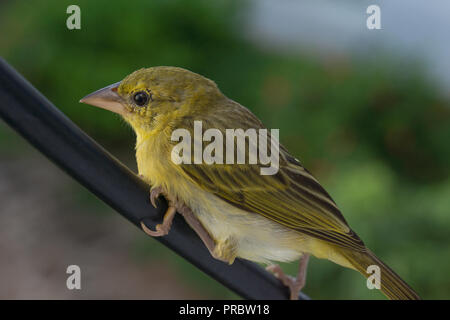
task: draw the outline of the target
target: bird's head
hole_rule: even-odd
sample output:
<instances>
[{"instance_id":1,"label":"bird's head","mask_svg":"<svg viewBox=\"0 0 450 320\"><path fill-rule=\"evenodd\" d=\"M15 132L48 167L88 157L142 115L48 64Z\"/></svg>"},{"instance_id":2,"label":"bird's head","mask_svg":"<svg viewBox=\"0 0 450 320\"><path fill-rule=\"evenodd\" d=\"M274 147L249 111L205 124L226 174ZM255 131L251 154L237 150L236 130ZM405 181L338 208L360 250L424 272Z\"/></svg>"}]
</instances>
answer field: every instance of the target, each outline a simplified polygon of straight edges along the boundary
<instances>
[{"instance_id":1,"label":"bird's head","mask_svg":"<svg viewBox=\"0 0 450 320\"><path fill-rule=\"evenodd\" d=\"M224 97L214 82L202 76L182 68L170 67L153 67L138 70L131 74L121 81L94 92L81 99L80 102L107 109L121 115L136 131L145 130L154 130L168 125L177 119L184 116L195 116L197 112L202 112L209 106L213 105L212 100Z\"/></svg>"}]
</instances>

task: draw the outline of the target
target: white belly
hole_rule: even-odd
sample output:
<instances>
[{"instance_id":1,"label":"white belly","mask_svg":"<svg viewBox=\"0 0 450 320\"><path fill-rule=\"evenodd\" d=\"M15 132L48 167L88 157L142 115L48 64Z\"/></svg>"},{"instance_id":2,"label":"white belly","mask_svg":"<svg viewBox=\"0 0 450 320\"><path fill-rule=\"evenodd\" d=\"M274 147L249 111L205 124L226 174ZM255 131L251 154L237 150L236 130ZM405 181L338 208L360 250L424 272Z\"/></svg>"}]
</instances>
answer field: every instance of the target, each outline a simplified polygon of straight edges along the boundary
<instances>
[{"instance_id":1,"label":"white belly","mask_svg":"<svg viewBox=\"0 0 450 320\"><path fill-rule=\"evenodd\" d=\"M221 242L231 238L236 242L237 256L246 259L257 262L266 263L273 261L278 261L282 262L293 261L300 257L306 248L301 248L309 241L300 234L267 219L258 214L246 212L229 204L213 195L198 189L195 199L191 199L187 201L189 206L193 212L216 241Z\"/></svg>"}]
</instances>

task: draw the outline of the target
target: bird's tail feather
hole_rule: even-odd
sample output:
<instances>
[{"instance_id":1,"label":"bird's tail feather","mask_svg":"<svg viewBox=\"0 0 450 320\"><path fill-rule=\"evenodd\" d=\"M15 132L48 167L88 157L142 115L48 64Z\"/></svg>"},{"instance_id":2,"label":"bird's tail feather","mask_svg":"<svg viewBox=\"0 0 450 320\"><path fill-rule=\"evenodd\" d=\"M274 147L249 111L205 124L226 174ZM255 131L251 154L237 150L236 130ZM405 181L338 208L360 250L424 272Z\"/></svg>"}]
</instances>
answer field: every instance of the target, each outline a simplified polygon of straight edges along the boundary
<instances>
[{"instance_id":1,"label":"bird's tail feather","mask_svg":"<svg viewBox=\"0 0 450 320\"><path fill-rule=\"evenodd\" d=\"M372 275L367 272L367 268L372 265L377 265L380 269L380 276L381 290L390 300L420 300L418 294L389 267L375 256L373 253L368 250L364 252L358 252L347 250L342 250L341 254L343 255L354 268L367 278Z\"/></svg>"}]
</instances>

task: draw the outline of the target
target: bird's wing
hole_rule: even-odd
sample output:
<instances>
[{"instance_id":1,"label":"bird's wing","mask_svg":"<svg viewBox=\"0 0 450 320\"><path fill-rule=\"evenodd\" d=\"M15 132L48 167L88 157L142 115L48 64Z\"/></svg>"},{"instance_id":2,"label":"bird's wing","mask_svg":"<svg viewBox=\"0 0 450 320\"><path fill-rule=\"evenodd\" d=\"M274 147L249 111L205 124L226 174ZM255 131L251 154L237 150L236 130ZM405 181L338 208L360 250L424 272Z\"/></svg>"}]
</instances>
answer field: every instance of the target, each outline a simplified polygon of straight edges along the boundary
<instances>
[{"instance_id":1,"label":"bird's wing","mask_svg":"<svg viewBox=\"0 0 450 320\"><path fill-rule=\"evenodd\" d=\"M199 187L213 194L234 206L246 211L256 213L296 231L318 238L337 245L359 251L365 250L364 244L359 238L348 226L344 218L335 203L314 177L302 166L298 160L291 156L285 148L280 145L279 172L273 175L261 175L260 169L264 166L257 164L182 164L176 166L181 173ZM203 130L215 126L225 134L226 123L231 121L236 128L264 128L258 119L249 111L240 105L240 113L215 114L216 119L207 118L203 122ZM246 140L246 151L248 151L248 140ZM224 153L226 149L224 144Z\"/></svg>"}]
</instances>

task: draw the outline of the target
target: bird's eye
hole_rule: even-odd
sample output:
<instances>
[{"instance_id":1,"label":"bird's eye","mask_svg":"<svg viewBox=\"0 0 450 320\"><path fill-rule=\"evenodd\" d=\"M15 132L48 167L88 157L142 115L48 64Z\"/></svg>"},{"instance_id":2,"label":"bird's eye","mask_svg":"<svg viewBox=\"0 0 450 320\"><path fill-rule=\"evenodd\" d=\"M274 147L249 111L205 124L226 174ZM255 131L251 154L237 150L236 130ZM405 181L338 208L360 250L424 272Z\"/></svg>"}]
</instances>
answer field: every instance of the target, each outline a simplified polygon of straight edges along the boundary
<instances>
[{"instance_id":1,"label":"bird's eye","mask_svg":"<svg viewBox=\"0 0 450 320\"><path fill-rule=\"evenodd\" d=\"M149 97L148 93L144 92L145 91L141 91L134 94L133 99L136 105L141 106L142 106L146 105L149 99Z\"/></svg>"}]
</instances>

